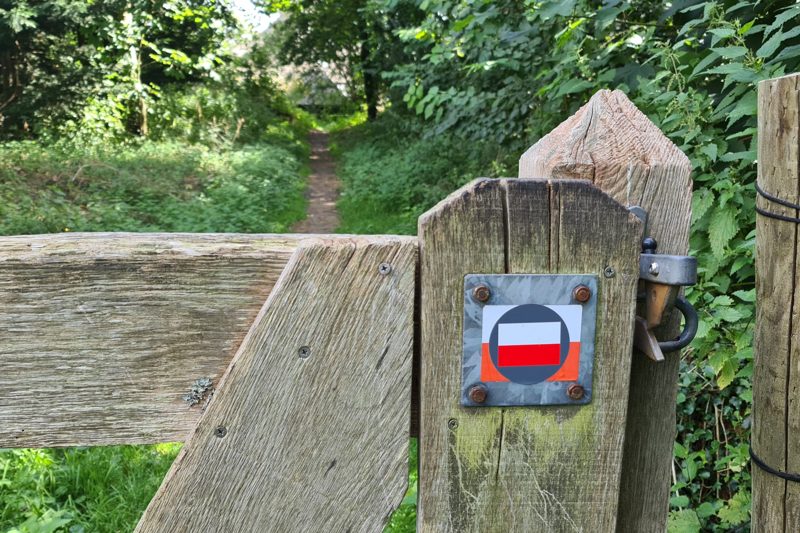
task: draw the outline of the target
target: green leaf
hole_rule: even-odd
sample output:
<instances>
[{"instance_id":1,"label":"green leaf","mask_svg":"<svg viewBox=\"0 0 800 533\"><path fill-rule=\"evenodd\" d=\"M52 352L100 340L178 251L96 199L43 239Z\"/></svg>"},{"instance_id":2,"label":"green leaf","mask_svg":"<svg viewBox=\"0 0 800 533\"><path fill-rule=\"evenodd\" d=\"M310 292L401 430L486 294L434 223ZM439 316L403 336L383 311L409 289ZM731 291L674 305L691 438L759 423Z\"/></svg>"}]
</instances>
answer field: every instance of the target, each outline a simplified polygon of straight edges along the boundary
<instances>
[{"instance_id":1,"label":"green leaf","mask_svg":"<svg viewBox=\"0 0 800 533\"><path fill-rule=\"evenodd\" d=\"M708 209L714 205L715 198L713 193L707 189L701 189L693 192L692 203L692 225L699 220L707 213Z\"/></svg>"},{"instance_id":2,"label":"green leaf","mask_svg":"<svg viewBox=\"0 0 800 533\"><path fill-rule=\"evenodd\" d=\"M581 79L573 78L562 84L561 86L555 95L555 97L558 97L582 91L592 87L592 83Z\"/></svg>"},{"instance_id":3,"label":"green leaf","mask_svg":"<svg viewBox=\"0 0 800 533\"><path fill-rule=\"evenodd\" d=\"M711 161L716 161L718 149L716 144L708 144L701 147L699 151L704 154L708 156Z\"/></svg>"},{"instance_id":4,"label":"green leaf","mask_svg":"<svg viewBox=\"0 0 800 533\"><path fill-rule=\"evenodd\" d=\"M690 501L688 497L684 495L678 495L670 498L669 502L671 506L676 507L686 507L689 505Z\"/></svg>"},{"instance_id":5,"label":"green leaf","mask_svg":"<svg viewBox=\"0 0 800 533\"><path fill-rule=\"evenodd\" d=\"M716 381L719 389L722 390L732 383L736 375L737 365L735 361L731 358L725 361L717 375Z\"/></svg>"},{"instance_id":6,"label":"green leaf","mask_svg":"<svg viewBox=\"0 0 800 533\"><path fill-rule=\"evenodd\" d=\"M789 32L778 31L761 46L756 53L757 57L762 58L767 58L773 55L783 41L800 35L800 26L799 26L787 31Z\"/></svg>"},{"instance_id":7,"label":"green leaf","mask_svg":"<svg viewBox=\"0 0 800 533\"><path fill-rule=\"evenodd\" d=\"M705 71L704 74L732 74L740 72L746 68L743 64L738 62L734 62L716 67Z\"/></svg>"},{"instance_id":8,"label":"green leaf","mask_svg":"<svg viewBox=\"0 0 800 533\"><path fill-rule=\"evenodd\" d=\"M702 502L696 509L696 513L700 519L707 518L714 515L715 511L714 506L709 502Z\"/></svg>"},{"instance_id":9,"label":"green leaf","mask_svg":"<svg viewBox=\"0 0 800 533\"><path fill-rule=\"evenodd\" d=\"M784 11L776 16L774 20L767 28L764 33L765 37L770 35L773 32L779 28L785 23L798 16L798 8L795 6Z\"/></svg>"},{"instance_id":10,"label":"green leaf","mask_svg":"<svg viewBox=\"0 0 800 533\"><path fill-rule=\"evenodd\" d=\"M733 295L745 302L749 302L750 303L755 302L756 298L755 289L751 289L747 291L740 290L733 293Z\"/></svg>"},{"instance_id":11,"label":"green leaf","mask_svg":"<svg viewBox=\"0 0 800 533\"><path fill-rule=\"evenodd\" d=\"M740 311L733 307L721 307L715 310L715 315L722 320L728 322L736 322L742 319L745 315L740 312Z\"/></svg>"},{"instance_id":12,"label":"green leaf","mask_svg":"<svg viewBox=\"0 0 800 533\"><path fill-rule=\"evenodd\" d=\"M722 57L728 59L734 59L745 56L748 51L746 47L740 46L728 46L724 47L719 47L710 49Z\"/></svg>"},{"instance_id":13,"label":"green leaf","mask_svg":"<svg viewBox=\"0 0 800 533\"><path fill-rule=\"evenodd\" d=\"M701 530L701 524L695 512L689 509L686 509L678 511L671 511L669 517L667 527L668 533L699 533Z\"/></svg>"},{"instance_id":14,"label":"green leaf","mask_svg":"<svg viewBox=\"0 0 800 533\"><path fill-rule=\"evenodd\" d=\"M726 295L720 295L715 298L712 302L711 306L729 306L733 305L734 301L730 296Z\"/></svg>"},{"instance_id":15,"label":"green leaf","mask_svg":"<svg viewBox=\"0 0 800 533\"><path fill-rule=\"evenodd\" d=\"M722 521L724 525L733 526L745 523L750 517L751 498L749 493L744 489L740 489L733 497L726 502L724 506L717 511L717 515Z\"/></svg>"},{"instance_id":16,"label":"green leaf","mask_svg":"<svg viewBox=\"0 0 800 533\"><path fill-rule=\"evenodd\" d=\"M736 220L736 211L730 208L726 209L718 209L714 211L709 223L709 239L712 252L715 257L719 259L723 257L726 246L730 241L738 232L738 228Z\"/></svg>"}]
</instances>

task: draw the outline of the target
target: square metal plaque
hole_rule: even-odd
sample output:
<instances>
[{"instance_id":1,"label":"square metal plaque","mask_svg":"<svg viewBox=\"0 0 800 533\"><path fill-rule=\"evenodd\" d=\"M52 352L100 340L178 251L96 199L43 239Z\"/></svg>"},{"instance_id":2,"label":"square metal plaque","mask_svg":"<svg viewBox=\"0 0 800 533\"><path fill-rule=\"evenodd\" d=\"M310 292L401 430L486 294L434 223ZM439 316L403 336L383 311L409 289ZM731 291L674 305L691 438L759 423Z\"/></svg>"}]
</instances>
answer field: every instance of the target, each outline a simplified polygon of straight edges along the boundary
<instances>
[{"instance_id":1,"label":"square metal plaque","mask_svg":"<svg viewBox=\"0 0 800 533\"><path fill-rule=\"evenodd\" d=\"M598 276L592 274L562 275L469 274L465 276L464 289L463 346L461 404L465 406L517 406L586 404L591 401L597 306Z\"/></svg>"}]
</instances>

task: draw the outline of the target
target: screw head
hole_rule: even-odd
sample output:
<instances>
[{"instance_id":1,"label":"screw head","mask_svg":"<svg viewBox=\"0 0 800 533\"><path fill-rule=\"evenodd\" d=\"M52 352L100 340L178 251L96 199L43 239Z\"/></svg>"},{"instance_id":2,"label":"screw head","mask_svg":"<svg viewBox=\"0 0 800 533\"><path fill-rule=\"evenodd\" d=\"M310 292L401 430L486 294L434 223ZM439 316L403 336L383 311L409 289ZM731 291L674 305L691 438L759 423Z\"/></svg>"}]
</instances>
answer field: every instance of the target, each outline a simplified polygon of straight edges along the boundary
<instances>
[{"instance_id":1,"label":"screw head","mask_svg":"<svg viewBox=\"0 0 800 533\"><path fill-rule=\"evenodd\" d=\"M477 384L470 387L468 391L468 397L472 402L480 404L486 401L488 395L488 391L485 385L481 384Z\"/></svg>"},{"instance_id":2,"label":"screw head","mask_svg":"<svg viewBox=\"0 0 800 533\"><path fill-rule=\"evenodd\" d=\"M573 289L573 297L577 302L581 303L585 303L589 301L592 294L591 289L587 286L582 284L577 286Z\"/></svg>"},{"instance_id":3,"label":"screw head","mask_svg":"<svg viewBox=\"0 0 800 533\"><path fill-rule=\"evenodd\" d=\"M305 359L309 358L311 354L311 350L309 346L303 346L298 349L298 355L301 359Z\"/></svg>"},{"instance_id":4,"label":"screw head","mask_svg":"<svg viewBox=\"0 0 800 533\"><path fill-rule=\"evenodd\" d=\"M479 302L484 303L488 302L491 296L491 292L489 288L485 285L477 285L473 290L473 298Z\"/></svg>"},{"instance_id":5,"label":"screw head","mask_svg":"<svg viewBox=\"0 0 800 533\"><path fill-rule=\"evenodd\" d=\"M573 384L568 387L567 392L568 397L573 400L579 400L583 398L585 393L584 387L578 384Z\"/></svg>"},{"instance_id":6,"label":"screw head","mask_svg":"<svg viewBox=\"0 0 800 533\"><path fill-rule=\"evenodd\" d=\"M611 278L615 277L616 273L615 269L611 266L607 266L604 270L604 276L607 278Z\"/></svg>"},{"instance_id":7,"label":"screw head","mask_svg":"<svg viewBox=\"0 0 800 533\"><path fill-rule=\"evenodd\" d=\"M660 269L659 264L656 262L652 262L649 266L648 271L651 275L656 276L658 276Z\"/></svg>"},{"instance_id":8,"label":"screw head","mask_svg":"<svg viewBox=\"0 0 800 533\"><path fill-rule=\"evenodd\" d=\"M388 263L381 263L378 268L379 273L382 275L387 275L392 272L392 265Z\"/></svg>"},{"instance_id":9,"label":"screw head","mask_svg":"<svg viewBox=\"0 0 800 533\"><path fill-rule=\"evenodd\" d=\"M457 429L459 425L459 423L457 419L449 419L448 422L448 429L453 430Z\"/></svg>"},{"instance_id":10,"label":"screw head","mask_svg":"<svg viewBox=\"0 0 800 533\"><path fill-rule=\"evenodd\" d=\"M227 430L225 426L221 426L216 427L214 431L214 435L218 438L224 438L227 434Z\"/></svg>"}]
</instances>

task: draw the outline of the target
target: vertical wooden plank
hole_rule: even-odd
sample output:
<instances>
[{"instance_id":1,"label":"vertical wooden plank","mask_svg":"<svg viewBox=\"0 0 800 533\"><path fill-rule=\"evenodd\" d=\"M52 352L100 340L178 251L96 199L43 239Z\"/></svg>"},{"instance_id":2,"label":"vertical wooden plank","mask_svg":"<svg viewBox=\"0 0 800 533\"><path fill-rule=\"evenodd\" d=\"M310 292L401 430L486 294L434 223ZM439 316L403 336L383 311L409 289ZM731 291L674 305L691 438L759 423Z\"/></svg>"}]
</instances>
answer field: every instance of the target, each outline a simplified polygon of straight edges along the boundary
<instances>
[{"instance_id":1,"label":"vertical wooden plank","mask_svg":"<svg viewBox=\"0 0 800 533\"><path fill-rule=\"evenodd\" d=\"M795 368L800 360L800 348L793 338L800 310L797 280L798 229L796 224L758 216L756 226L756 270L757 310L754 340L755 364L753 379L753 423L751 444L755 453L770 466L778 470L800 472L800 416L797 412L800 401L800 370ZM800 138L800 75L796 74L762 82L759 86L759 105L758 182L764 191L794 203L800 202L800 175L798 145ZM800 487L763 471L754 465L752 469L753 488L752 525L760 531L798 531L800 527ZM798 212L758 197L759 208L785 216L798 217Z\"/></svg>"},{"instance_id":2,"label":"vertical wooden plank","mask_svg":"<svg viewBox=\"0 0 800 533\"><path fill-rule=\"evenodd\" d=\"M457 403L460 395L461 324L463 309L463 279L465 274L474 272L505 273L505 195L500 183L494 180L477 180L455 192L421 217L419 223L420 253L420 345L421 370L418 532L466 531L475 530L476 521L487 526L503 516L483 516L487 488L491 486L497 469L502 413L495 409L461 410Z\"/></svg>"},{"instance_id":3,"label":"vertical wooden plank","mask_svg":"<svg viewBox=\"0 0 800 533\"><path fill-rule=\"evenodd\" d=\"M639 205L648 212L648 234L657 240L659 253L687 254L691 214L691 166L687 157L643 114L621 92L604 90L597 92L585 106L530 148L520 159L519 178L542 178L587 179L625 206ZM664 363L655 364L640 354L633 354L620 499L619 531L656 532L666 530L673 444L676 432L676 403L679 357L676 353L667 357ZM668 326L657 333L662 340L677 335L676 315Z\"/></svg>"},{"instance_id":4,"label":"vertical wooden plank","mask_svg":"<svg viewBox=\"0 0 800 533\"><path fill-rule=\"evenodd\" d=\"M353 239L302 245L293 256L231 364L221 386L139 524L137 531L379 531L402 498L406 487L416 249L415 239L388 237L382 240ZM391 265L390 273L378 268L384 263Z\"/></svg>"},{"instance_id":5,"label":"vertical wooden plank","mask_svg":"<svg viewBox=\"0 0 800 533\"><path fill-rule=\"evenodd\" d=\"M501 180L474 182L434 208L420 219L422 306L421 330L422 392L420 494L418 529L422 531L515 531L570 530L605 531L615 528L632 335L641 224L621 206L588 183L554 183L551 188L543 181ZM589 405L506 408L462 408L459 403L463 275L482 272L537 273L596 273L601 275L598 315L604 318L598 330L593 401ZM602 278L602 270L611 264L618 270L615 278Z\"/></svg>"},{"instance_id":6,"label":"vertical wooden plank","mask_svg":"<svg viewBox=\"0 0 800 533\"><path fill-rule=\"evenodd\" d=\"M506 493L512 493L518 507L524 509L526 504L534 508L525 521L514 522L511 529L518 531L613 531L616 521L629 383L632 339L631 323L634 317L641 225L618 203L585 182L553 181L549 191L535 192L547 183L539 181L518 180L507 182L509 203L508 216L509 272L596 273L600 276L600 286L592 403L585 406L553 406L548 408L506 409L503 413L503 444L501 454L501 473ZM530 201L543 195L549 198L549 221L543 219L539 206L548 204ZM545 228L549 228L551 237L547 243L543 230L538 230L539 238L530 238L530 227ZM616 275L607 279L601 274L608 265L615 269Z\"/></svg>"}]
</instances>

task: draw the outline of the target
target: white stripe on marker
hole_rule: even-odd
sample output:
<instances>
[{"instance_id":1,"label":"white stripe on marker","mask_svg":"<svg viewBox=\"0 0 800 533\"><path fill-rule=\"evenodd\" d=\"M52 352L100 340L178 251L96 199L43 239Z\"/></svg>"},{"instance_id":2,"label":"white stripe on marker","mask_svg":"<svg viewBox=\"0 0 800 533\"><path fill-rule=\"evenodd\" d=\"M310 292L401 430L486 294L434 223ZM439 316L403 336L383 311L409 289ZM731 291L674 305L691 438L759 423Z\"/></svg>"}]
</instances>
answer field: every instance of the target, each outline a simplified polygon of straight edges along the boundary
<instances>
[{"instance_id":1,"label":"white stripe on marker","mask_svg":"<svg viewBox=\"0 0 800 533\"><path fill-rule=\"evenodd\" d=\"M561 340L561 333L560 322L536 322L532 323L502 323L498 325L498 345L523 345L546 344L560 344Z\"/></svg>"}]
</instances>

